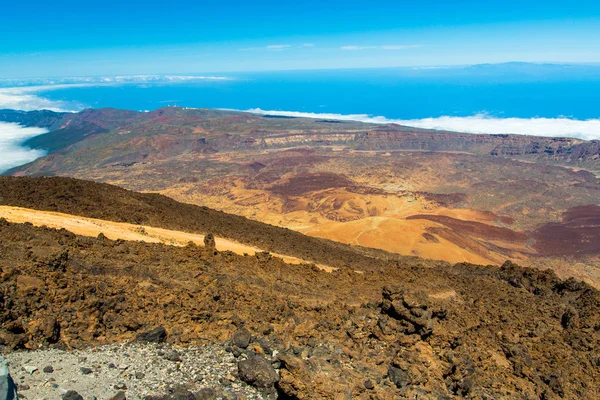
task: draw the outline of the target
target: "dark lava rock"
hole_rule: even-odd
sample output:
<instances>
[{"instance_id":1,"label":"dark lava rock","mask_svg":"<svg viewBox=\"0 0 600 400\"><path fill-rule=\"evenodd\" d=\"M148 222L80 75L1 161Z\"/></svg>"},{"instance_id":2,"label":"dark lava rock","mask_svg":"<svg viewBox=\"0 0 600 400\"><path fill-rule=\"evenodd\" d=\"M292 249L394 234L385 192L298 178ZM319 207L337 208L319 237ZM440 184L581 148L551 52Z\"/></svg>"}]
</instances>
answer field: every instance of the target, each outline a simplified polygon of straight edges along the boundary
<instances>
[{"instance_id":1,"label":"dark lava rock","mask_svg":"<svg viewBox=\"0 0 600 400\"><path fill-rule=\"evenodd\" d=\"M161 326L156 328L149 331L138 334L135 340L141 342L154 343L161 343L165 341L167 336L166 329Z\"/></svg>"},{"instance_id":2,"label":"dark lava rock","mask_svg":"<svg viewBox=\"0 0 600 400\"><path fill-rule=\"evenodd\" d=\"M260 389L267 389L272 388L275 383L279 381L279 376L271 364L265 357L258 355L253 355L247 359L239 362L238 367L239 378L243 381Z\"/></svg>"},{"instance_id":3,"label":"dark lava rock","mask_svg":"<svg viewBox=\"0 0 600 400\"><path fill-rule=\"evenodd\" d=\"M268 342L265 338L259 338L257 341L260 346L265 353L270 355L272 352L272 350Z\"/></svg>"},{"instance_id":4,"label":"dark lava rock","mask_svg":"<svg viewBox=\"0 0 600 400\"><path fill-rule=\"evenodd\" d=\"M433 317L433 313L429 308L429 301L425 292L408 290L400 286L386 286L383 290L383 299L381 308L384 313L397 320L405 323L405 328L403 333L408 334L418 333L424 339L433 333L434 328Z\"/></svg>"},{"instance_id":5,"label":"dark lava rock","mask_svg":"<svg viewBox=\"0 0 600 400\"><path fill-rule=\"evenodd\" d=\"M369 379L364 382L364 387L369 390L371 390L375 387L374 386L373 382Z\"/></svg>"},{"instance_id":6,"label":"dark lava rock","mask_svg":"<svg viewBox=\"0 0 600 400\"><path fill-rule=\"evenodd\" d=\"M178 392L174 393L169 396L169 400L196 400L196 396L192 393L187 391L183 392Z\"/></svg>"},{"instance_id":7,"label":"dark lava rock","mask_svg":"<svg viewBox=\"0 0 600 400\"><path fill-rule=\"evenodd\" d=\"M43 322L41 328L42 335L47 342L53 344L58 342L60 338L60 323L54 318L46 318Z\"/></svg>"},{"instance_id":8,"label":"dark lava rock","mask_svg":"<svg viewBox=\"0 0 600 400\"><path fill-rule=\"evenodd\" d=\"M211 388L204 388L195 393L196 400L216 400L217 398L217 394L215 390Z\"/></svg>"},{"instance_id":9,"label":"dark lava rock","mask_svg":"<svg viewBox=\"0 0 600 400\"><path fill-rule=\"evenodd\" d=\"M391 382L395 384L398 388L402 388L410 383L410 378L406 372L398 368L392 366L388 370L388 376Z\"/></svg>"},{"instance_id":10,"label":"dark lava rock","mask_svg":"<svg viewBox=\"0 0 600 400\"><path fill-rule=\"evenodd\" d=\"M126 396L124 392L123 391L119 391L119 392L109 399L110 400L126 400Z\"/></svg>"},{"instance_id":11,"label":"dark lava rock","mask_svg":"<svg viewBox=\"0 0 600 400\"><path fill-rule=\"evenodd\" d=\"M46 373L53 373L54 371L53 367L51 366L47 366L43 368L43 372Z\"/></svg>"},{"instance_id":12,"label":"dark lava rock","mask_svg":"<svg viewBox=\"0 0 600 400\"><path fill-rule=\"evenodd\" d=\"M169 352L165 354L164 358L170 361L177 362L178 362L182 361L180 353L179 353L176 351L169 351Z\"/></svg>"},{"instance_id":13,"label":"dark lava rock","mask_svg":"<svg viewBox=\"0 0 600 400\"><path fill-rule=\"evenodd\" d=\"M68 391L62 395L62 400L84 400L82 396L77 392L73 390L70 390Z\"/></svg>"},{"instance_id":14,"label":"dark lava rock","mask_svg":"<svg viewBox=\"0 0 600 400\"><path fill-rule=\"evenodd\" d=\"M234 332L234 333L232 337L232 343L236 346L240 348L245 349L248 347L251 340L251 335L249 331L245 328L243 327Z\"/></svg>"},{"instance_id":15,"label":"dark lava rock","mask_svg":"<svg viewBox=\"0 0 600 400\"><path fill-rule=\"evenodd\" d=\"M94 371L90 368L86 367L81 367L80 370L81 373L85 375L91 374Z\"/></svg>"},{"instance_id":16,"label":"dark lava rock","mask_svg":"<svg viewBox=\"0 0 600 400\"><path fill-rule=\"evenodd\" d=\"M173 391L166 395L152 395L144 397L144 400L194 400L198 399L198 396L182 388L178 388L176 389L169 389Z\"/></svg>"},{"instance_id":17,"label":"dark lava rock","mask_svg":"<svg viewBox=\"0 0 600 400\"><path fill-rule=\"evenodd\" d=\"M208 233L204 238L204 244L208 251L208 249L214 250L216 247L215 239L213 234L212 233Z\"/></svg>"},{"instance_id":18,"label":"dark lava rock","mask_svg":"<svg viewBox=\"0 0 600 400\"><path fill-rule=\"evenodd\" d=\"M242 354L243 354L243 350L236 346L234 346L231 348L231 352L233 356L237 358Z\"/></svg>"}]
</instances>

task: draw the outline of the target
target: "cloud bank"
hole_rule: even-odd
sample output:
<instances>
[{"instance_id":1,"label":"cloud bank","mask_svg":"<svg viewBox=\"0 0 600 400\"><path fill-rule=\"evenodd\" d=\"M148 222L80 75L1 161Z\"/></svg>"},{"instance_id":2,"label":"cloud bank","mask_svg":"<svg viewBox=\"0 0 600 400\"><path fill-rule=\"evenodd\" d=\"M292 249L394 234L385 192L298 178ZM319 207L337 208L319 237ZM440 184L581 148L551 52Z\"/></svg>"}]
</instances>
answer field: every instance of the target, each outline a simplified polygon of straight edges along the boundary
<instances>
[{"instance_id":1,"label":"cloud bank","mask_svg":"<svg viewBox=\"0 0 600 400\"><path fill-rule=\"evenodd\" d=\"M126 75L120 76L76 77L54 78L14 79L0 79L0 109L11 109L27 111L44 109L59 112L74 112L79 111L85 107L74 102L51 100L40 95L40 93L56 90L74 88L123 85L132 84L171 84L213 81L229 81L236 78L220 76L176 75Z\"/></svg>"},{"instance_id":2,"label":"cloud bank","mask_svg":"<svg viewBox=\"0 0 600 400\"><path fill-rule=\"evenodd\" d=\"M48 90L41 86L39 87L2 88L0 88L0 109L11 109L27 111L45 109L57 112L72 111L77 111L76 109L64 102L51 100L37 95L38 92L54 89L58 89L59 87L50 86Z\"/></svg>"},{"instance_id":3,"label":"cloud bank","mask_svg":"<svg viewBox=\"0 0 600 400\"><path fill-rule=\"evenodd\" d=\"M389 124L393 123L401 125L427 129L445 130L468 133L497 134L515 134L552 137L570 137L588 140L600 140L600 119L578 120L563 118L500 118L482 114L466 117L458 117L444 116L435 118L415 119L410 120L390 119L380 116L373 116L365 114L354 114L350 115L319 113L311 113L287 111L270 111L254 108L245 111L253 113L284 116L301 117L321 119L332 119L346 121L355 121L378 124Z\"/></svg>"},{"instance_id":4,"label":"cloud bank","mask_svg":"<svg viewBox=\"0 0 600 400\"><path fill-rule=\"evenodd\" d=\"M24 127L14 123L10 123L0 122L0 173L17 166L25 164L45 155L45 152L40 150L33 150L20 145L29 138L48 132L46 129L34 127Z\"/></svg>"},{"instance_id":5,"label":"cloud bank","mask_svg":"<svg viewBox=\"0 0 600 400\"><path fill-rule=\"evenodd\" d=\"M60 85L69 85L86 84L91 85L110 84L163 83L203 81L222 81L233 80L236 78L224 76L188 75L117 75L115 76L94 76L88 77L84 76L51 78L28 78L0 79L0 87L8 88L23 87L47 87L51 86L60 88Z\"/></svg>"}]
</instances>

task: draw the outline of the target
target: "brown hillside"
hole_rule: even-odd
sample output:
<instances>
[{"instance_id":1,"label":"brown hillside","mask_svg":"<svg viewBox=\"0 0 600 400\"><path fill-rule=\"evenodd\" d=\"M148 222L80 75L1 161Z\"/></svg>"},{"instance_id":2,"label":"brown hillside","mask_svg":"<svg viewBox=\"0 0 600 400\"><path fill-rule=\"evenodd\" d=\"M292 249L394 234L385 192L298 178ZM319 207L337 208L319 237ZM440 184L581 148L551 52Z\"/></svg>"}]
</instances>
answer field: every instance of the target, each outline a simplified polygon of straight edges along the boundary
<instances>
[{"instance_id":1,"label":"brown hillside","mask_svg":"<svg viewBox=\"0 0 600 400\"><path fill-rule=\"evenodd\" d=\"M391 262L378 271L358 273L345 269L331 273L305 266L287 264L263 254L245 257L192 245L184 247L80 237L66 231L0 222L0 345L12 349L46 346L68 348L132 339L137 334L160 325L166 327L169 343L197 344L227 341L241 325L257 338L245 353L278 351L279 377L276 386L281 399L338 398L390 399L402 397L436 399L469 398L591 399L600 397L600 327L599 292L575 280L561 281L552 273L521 268L509 263L500 268L463 264L420 267ZM112 204L131 201L131 197L115 198ZM108 213L113 205L106 203L104 213Z\"/></svg>"},{"instance_id":2,"label":"brown hillside","mask_svg":"<svg viewBox=\"0 0 600 400\"><path fill-rule=\"evenodd\" d=\"M32 178L0 177L0 205L6 205L50 211L106 220L152 226L195 233L212 233L217 236L231 239L267 250L292 256L335 267L370 268L379 268L385 259L398 260L410 259L412 263L422 263L415 258L404 257L370 249L346 245L323 239L309 237L290 230L265 224L242 217L217 211L204 207L180 203L168 197L156 194L144 194L130 191L111 185L60 177L44 178Z\"/></svg>"}]
</instances>

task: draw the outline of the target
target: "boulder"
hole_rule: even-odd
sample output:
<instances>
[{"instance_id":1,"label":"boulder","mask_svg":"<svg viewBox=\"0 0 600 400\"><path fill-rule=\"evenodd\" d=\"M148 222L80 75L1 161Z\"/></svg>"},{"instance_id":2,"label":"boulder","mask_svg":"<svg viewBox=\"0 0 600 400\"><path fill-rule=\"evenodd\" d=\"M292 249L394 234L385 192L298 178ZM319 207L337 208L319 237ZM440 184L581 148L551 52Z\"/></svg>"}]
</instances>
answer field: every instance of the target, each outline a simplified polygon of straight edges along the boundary
<instances>
[{"instance_id":1,"label":"boulder","mask_svg":"<svg viewBox=\"0 0 600 400\"><path fill-rule=\"evenodd\" d=\"M383 289L383 299L381 306L382 312L399 321L405 326L404 333L409 335L415 333L419 334L423 339L433 334L434 328L433 313L429 306L429 302L427 294L421 291L416 291L408 290L400 286L393 287L388 286Z\"/></svg>"},{"instance_id":2,"label":"boulder","mask_svg":"<svg viewBox=\"0 0 600 400\"><path fill-rule=\"evenodd\" d=\"M245 349L248 347L251 340L251 335L249 331L245 328L242 327L235 332L234 333L232 337L232 344L238 347L238 348Z\"/></svg>"},{"instance_id":3,"label":"boulder","mask_svg":"<svg viewBox=\"0 0 600 400\"><path fill-rule=\"evenodd\" d=\"M258 355L252 355L248 359L238 362L238 368L239 378L243 381L257 388L265 390L272 389L274 384L280 379L276 371L268 360L264 356Z\"/></svg>"},{"instance_id":4,"label":"boulder","mask_svg":"<svg viewBox=\"0 0 600 400\"><path fill-rule=\"evenodd\" d=\"M60 338L60 324L54 317L51 317L44 319L44 320L41 326L41 333L43 338L49 343L53 344L58 342Z\"/></svg>"},{"instance_id":5,"label":"boulder","mask_svg":"<svg viewBox=\"0 0 600 400\"><path fill-rule=\"evenodd\" d=\"M138 334L135 341L150 343L161 343L166 340L167 334L166 329L161 326L156 328L149 331Z\"/></svg>"},{"instance_id":6,"label":"boulder","mask_svg":"<svg viewBox=\"0 0 600 400\"><path fill-rule=\"evenodd\" d=\"M207 250L212 250L216 249L216 244L214 236L212 233L209 233L205 235L204 240L204 244Z\"/></svg>"}]
</instances>

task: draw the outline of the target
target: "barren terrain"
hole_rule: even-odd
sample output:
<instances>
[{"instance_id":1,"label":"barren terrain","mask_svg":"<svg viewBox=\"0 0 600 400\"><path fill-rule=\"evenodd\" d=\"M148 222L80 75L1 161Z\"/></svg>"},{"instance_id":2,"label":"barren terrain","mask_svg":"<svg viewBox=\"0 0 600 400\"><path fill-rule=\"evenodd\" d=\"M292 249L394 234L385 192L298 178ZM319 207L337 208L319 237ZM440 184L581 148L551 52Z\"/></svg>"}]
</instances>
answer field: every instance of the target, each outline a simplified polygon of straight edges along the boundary
<instances>
[{"instance_id":1,"label":"barren terrain","mask_svg":"<svg viewBox=\"0 0 600 400\"><path fill-rule=\"evenodd\" d=\"M187 246L190 242L199 245L204 245L205 235L159 228L150 226L121 223L54 212L43 211L9 206L0 206L0 217L10 222L17 223L30 223L36 226L44 226L59 229L65 229L77 235L96 237L101 234L112 240L125 240L181 246ZM215 246L218 251L231 251L240 255L248 254L253 255L264 252L264 250L223 238L215 238ZM271 255L280 258L285 262L293 264L309 264L310 262L293 257L275 253ZM319 264L318 267L324 270L332 271L332 267Z\"/></svg>"},{"instance_id":2,"label":"barren terrain","mask_svg":"<svg viewBox=\"0 0 600 400\"><path fill-rule=\"evenodd\" d=\"M451 262L462 261L500 265L507 259L528 265L542 264L553 267L562 276L575 276L597 285L600 281L600 207L600 178L600 144L594 141L510 135L474 135L423 130L392 125L373 125L350 122L337 123L299 118L273 118L244 113L210 110L187 110L171 107L144 114L119 110L87 110L77 114L0 113L2 119L48 127L52 132L34 139L29 145L50 149L52 154L10 172L15 175L62 175L109 183L137 191L161 193L182 202L208 207L326 239L408 255ZM574 218L584 209L584 218Z\"/></svg>"},{"instance_id":3,"label":"barren terrain","mask_svg":"<svg viewBox=\"0 0 600 400\"><path fill-rule=\"evenodd\" d=\"M70 350L135 339L162 325L167 343L180 346L229 344L227 348L240 364L246 358L278 368L267 385L257 389L296 399L348 397L370 399L404 398L598 398L600 331L599 291L575 279L561 280L553 272L524 268L508 262L499 267L429 261L347 246L290 232L297 253L304 253L308 259L352 260L355 264L326 273L315 266L288 264L266 253L242 255L189 243L185 246L75 235L67 230L13 223L0 219L0 349L7 352L45 347ZM59 208L71 215L99 213L107 220L136 218L134 210L144 210L145 219L136 228L152 226L169 231L177 224L191 228L213 221L210 227L253 242L261 237L280 249L290 242L278 239L286 230L197 207L182 205L162 196L134 193L110 186L61 178L1 178L0 202L37 202L43 213L9 208L11 217L50 222ZM72 230L93 220L62 215ZM101 373L100 359L88 368L91 374ZM231 355L210 361L211 365L231 359ZM115 228L129 229L130 225L114 224ZM143 390L134 381L131 391ZM573 217L588 215L578 211Z\"/></svg>"}]
</instances>

